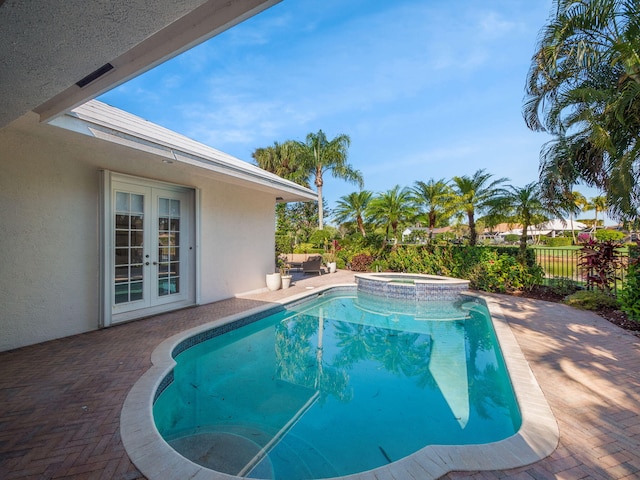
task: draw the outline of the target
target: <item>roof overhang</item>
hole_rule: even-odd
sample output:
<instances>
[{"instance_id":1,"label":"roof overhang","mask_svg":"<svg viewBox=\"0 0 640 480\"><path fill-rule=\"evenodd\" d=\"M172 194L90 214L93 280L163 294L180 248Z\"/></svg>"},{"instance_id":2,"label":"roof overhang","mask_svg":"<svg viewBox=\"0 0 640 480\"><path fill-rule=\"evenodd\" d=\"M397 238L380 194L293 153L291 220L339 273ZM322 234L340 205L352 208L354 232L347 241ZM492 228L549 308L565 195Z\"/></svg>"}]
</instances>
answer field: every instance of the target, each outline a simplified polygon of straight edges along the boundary
<instances>
[{"instance_id":1,"label":"roof overhang","mask_svg":"<svg viewBox=\"0 0 640 480\"><path fill-rule=\"evenodd\" d=\"M0 0L0 97L2 104L0 111L0 129L29 111L39 113L41 121L49 120L95 97L206 40L282 0L154 0L113 0L106 2L79 0L66 0L62 2L26 2L18 0Z\"/></svg>"},{"instance_id":2,"label":"roof overhang","mask_svg":"<svg viewBox=\"0 0 640 480\"><path fill-rule=\"evenodd\" d=\"M177 133L96 100L92 100L48 122L49 124L91 137L148 153L158 157L165 163L174 164L182 168L193 168L219 180L244 186L273 194L277 202L317 201L317 194L313 191L225 153L195 141Z\"/></svg>"}]
</instances>

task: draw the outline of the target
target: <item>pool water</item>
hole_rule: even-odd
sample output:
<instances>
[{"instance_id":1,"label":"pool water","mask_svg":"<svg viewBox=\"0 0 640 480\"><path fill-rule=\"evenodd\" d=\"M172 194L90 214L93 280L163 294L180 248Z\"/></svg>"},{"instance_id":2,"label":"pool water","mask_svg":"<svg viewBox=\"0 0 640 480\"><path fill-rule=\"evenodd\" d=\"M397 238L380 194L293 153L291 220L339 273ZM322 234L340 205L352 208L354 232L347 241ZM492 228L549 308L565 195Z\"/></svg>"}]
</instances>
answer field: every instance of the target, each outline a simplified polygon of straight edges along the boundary
<instances>
[{"instance_id":1,"label":"pool water","mask_svg":"<svg viewBox=\"0 0 640 480\"><path fill-rule=\"evenodd\" d=\"M184 456L201 465L225 473L253 478L301 479L333 477L365 471L401 459L428 445L452 445L486 443L504 439L516 433L522 421L485 304L466 296L455 302L415 302L380 300L362 293L340 293L320 296L189 348L177 356L172 381L155 401L153 410L156 426L167 442Z\"/></svg>"}]
</instances>

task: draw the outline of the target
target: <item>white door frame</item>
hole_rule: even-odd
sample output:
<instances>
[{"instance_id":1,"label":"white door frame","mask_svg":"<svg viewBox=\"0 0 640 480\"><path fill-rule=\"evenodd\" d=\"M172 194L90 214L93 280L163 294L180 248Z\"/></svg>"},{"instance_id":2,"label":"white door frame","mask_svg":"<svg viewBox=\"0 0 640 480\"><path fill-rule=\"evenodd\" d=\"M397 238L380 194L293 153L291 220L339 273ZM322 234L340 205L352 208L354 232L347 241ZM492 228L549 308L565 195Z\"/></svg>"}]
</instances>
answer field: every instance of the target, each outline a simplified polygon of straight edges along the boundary
<instances>
[{"instance_id":1,"label":"white door frame","mask_svg":"<svg viewBox=\"0 0 640 480\"><path fill-rule=\"evenodd\" d=\"M122 322L194 305L198 297L198 255L196 237L199 228L197 224L198 192L192 188L106 171L102 171L101 192L100 233L101 244L100 249L100 327L106 327ZM124 187L130 186L132 191L146 191L155 193L149 196L149 200L156 198L158 192L172 192L182 197L187 214L180 222L185 225L181 253L181 267L180 288L185 293L172 298L168 297L160 299L154 294L147 302L140 302L138 309L132 303L128 309L115 304L114 283L115 250L114 193L115 186ZM145 243L146 261L146 282L150 289L157 288L152 286L158 274L157 260L157 239L153 239L150 232ZM151 222L157 222L157 218L148 218L146 228L153 233L158 226L152 226Z\"/></svg>"}]
</instances>

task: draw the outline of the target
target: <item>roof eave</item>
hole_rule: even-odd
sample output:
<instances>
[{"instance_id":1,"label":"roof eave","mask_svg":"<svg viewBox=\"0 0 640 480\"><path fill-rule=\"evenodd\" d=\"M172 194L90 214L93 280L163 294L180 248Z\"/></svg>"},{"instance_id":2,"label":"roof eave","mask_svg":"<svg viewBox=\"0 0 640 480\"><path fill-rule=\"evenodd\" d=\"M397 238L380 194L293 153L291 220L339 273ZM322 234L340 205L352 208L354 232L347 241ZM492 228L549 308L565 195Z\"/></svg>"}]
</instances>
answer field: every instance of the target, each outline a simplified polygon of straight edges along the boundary
<instances>
[{"instance_id":1,"label":"roof eave","mask_svg":"<svg viewBox=\"0 0 640 480\"><path fill-rule=\"evenodd\" d=\"M204 171L209 175L227 182L246 185L247 187L272 193L279 203L317 201L317 194L312 190L280 177L241 160L123 111L97 101L91 101L86 104L51 120L49 124L65 129L113 143L142 151L159 157L166 163L176 163L183 167L194 168Z\"/></svg>"},{"instance_id":2,"label":"roof eave","mask_svg":"<svg viewBox=\"0 0 640 480\"><path fill-rule=\"evenodd\" d=\"M158 65L213 37L281 1L282 0L244 0L240 2L207 1L193 10L114 59L110 59L107 65L112 68L84 86L74 84L34 109L40 116L42 122L48 121L80 105Z\"/></svg>"}]
</instances>

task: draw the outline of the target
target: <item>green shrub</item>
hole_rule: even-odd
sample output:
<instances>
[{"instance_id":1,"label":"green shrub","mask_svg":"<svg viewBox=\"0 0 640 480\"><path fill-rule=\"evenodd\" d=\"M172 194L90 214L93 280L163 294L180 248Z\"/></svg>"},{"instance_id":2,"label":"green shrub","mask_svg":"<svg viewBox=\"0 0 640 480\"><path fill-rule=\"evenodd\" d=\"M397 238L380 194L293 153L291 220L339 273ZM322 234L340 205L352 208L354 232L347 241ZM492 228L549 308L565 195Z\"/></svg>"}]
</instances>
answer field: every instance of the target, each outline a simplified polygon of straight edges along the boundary
<instances>
[{"instance_id":1,"label":"green shrub","mask_svg":"<svg viewBox=\"0 0 640 480\"><path fill-rule=\"evenodd\" d=\"M316 248L327 248L332 240L339 237L338 230L330 226L326 226L322 229L315 229L309 237L308 242L312 244Z\"/></svg>"},{"instance_id":2,"label":"green shrub","mask_svg":"<svg viewBox=\"0 0 640 480\"><path fill-rule=\"evenodd\" d=\"M543 237L542 241L546 245L550 247L554 247L571 246L572 244L572 239L568 237Z\"/></svg>"},{"instance_id":3,"label":"green shrub","mask_svg":"<svg viewBox=\"0 0 640 480\"><path fill-rule=\"evenodd\" d=\"M505 254L500 255L494 251L487 251L482 260L474 266L469 276L470 286L477 289L490 292L499 292L501 293L524 289L529 289L535 284L541 283L542 272L537 269L532 271L527 267L518 262L516 258Z\"/></svg>"},{"instance_id":4,"label":"green shrub","mask_svg":"<svg viewBox=\"0 0 640 480\"><path fill-rule=\"evenodd\" d=\"M490 249L495 249L499 253L503 253L511 256L517 259L520 254L519 246L491 246ZM528 247L525 253L525 262L527 266L534 269L537 265L536 253L534 249Z\"/></svg>"},{"instance_id":5,"label":"green shrub","mask_svg":"<svg viewBox=\"0 0 640 480\"><path fill-rule=\"evenodd\" d=\"M440 274L446 274L442 272L442 260L441 253L443 247L429 246L401 246L395 248L388 254L386 259L389 270L399 272L416 273L431 274L435 275Z\"/></svg>"},{"instance_id":6,"label":"green shrub","mask_svg":"<svg viewBox=\"0 0 640 480\"><path fill-rule=\"evenodd\" d=\"M560 296L565 297L572 294L576 292L580 289L579 285L573 280L568 278L562 277L554 277L549 279L547 284L550 291L555 294Z\"/></svg>"},{"instance_id":7,"label":"green shrub","mask_svg":"<svg viewBox=\"0 0 640 480\"><path fill-rule=\"evenodd\" d=\"M322 253L325 251L322 249L314 248L313 244L309 243L300 243L294 247L294 252L292 253Z\"/></svg>"},{"instance_id":8,"label":"green shrub","mask_svg":"<svg viewBox=\"0 0 640 480\"><path fill-rule=\"evenodd\" d=\"M634 245L629 247L629 263L627 275L622 290L618 296L620 304L620 309L627 314L629 318L636 321L640 321L640 248Z\"/></svg>"},{"instance_id":9,"label":"green shrub","mask_svg":"<svg viewBox=\"0 0 640 480\"><path fill-rule=\"evenodd\" d=\"M287 235L275 235L275 244L276 254L289 253L293 253L293 245L292 238Z\"/></svg>"},{"instance_id":10,"label":"green shrub","mask_svg":"<svg viewBox=\"0 0 640 480\"><path fill-rule=\"evenodd\" d=\"M516 243L520 241L520 239L521 235L515 234L506 234L504 237L505 242L510 243Z\"/></svg>"},{"instance_id":11,"label":"green shrub","mask_svg":"<svg viewBox=\"0 0 640 480\"><path fill-rule=\"evenodd\" d=\"M578 308L586 310L592 310L596 311L602 309L613 308L617 308L618 304L616 299L609 294L599 290L583 290L574 293L568 296L564 300L565 304Z\"/></svg>"},{"instance_id":12,"label":"green shrub","mask_svg":"<svg viewBox=\"0 0 640 480\"><path fill-rule=\"evenodd\" d=\"M371 271L375 271L382 272L389 271L389 266L387 261L383 259L375 259L371 264L369 268L370 268Z\"/></svg>"},{"instance_id":13,"label":"green shrub","mask_svg":"<svg viewBox=\"0 0 640 480\"><path fill-rule=\"evenodd\" d=\"M448 243L453 241L456 239L456 235L452 232L445 232L441 233L435 234L433 239L434 243L444 244L448 244Z\"/></svg>"},{"instance_id":14,"label":"green shrub","mask_svg":"<svg viewBox=\"0 0 640 480\"><path fill-rule=\"evenodd\" d=\"M519 249L515 247L498 247L442 245L426 245L422 246L404 246L394 247L386 256L388 269L392 271L412 273L418 273L448 276L470 280L472 288L494 292L503 292L521 289L527 289L542 282L543 274L542 269L535 263L535 252L527 250L526 265L522 265L518 260Z\"/></svg>"},{"instance_id":15,"label":"green shrub","mask_svg":"<svg viewBox=\"0 0 640 480\"><path fill-rule=\"evenodd\" d=\"M630 319L640 322L640 269L636 268L632 270L630 266L628 277L627 275L624 285L618 296L620 304L620 309L627 314Z\"/></svg>"},{"instance_id":16,"label":"green shrub","mask_svg":"<svg viewBox=\"0 0 640 480\"><path fill-rule=\"evenodd\" d=\"M339 248L336 252L338 268L345 268L343 266L351 263L353 256L361 253L365 253L376 258L380 257L384 243L384 235L373 233L363 237L358 233L346 237L340 240L340 244ZM342 267L340 261L344 262Z\"/></svg>"},{"instance_id":17,"label":"green shrub","mask_svg":"<svg viewBox=\"0 0 640 480\"><path fill-rule=\"evenodd\" d=\"M615 241L613 242L621 241L625 237L624 233L616 230L604 229L596 230L595 235L596 239L600 241Z\"/></svg>"}]
</instances>

